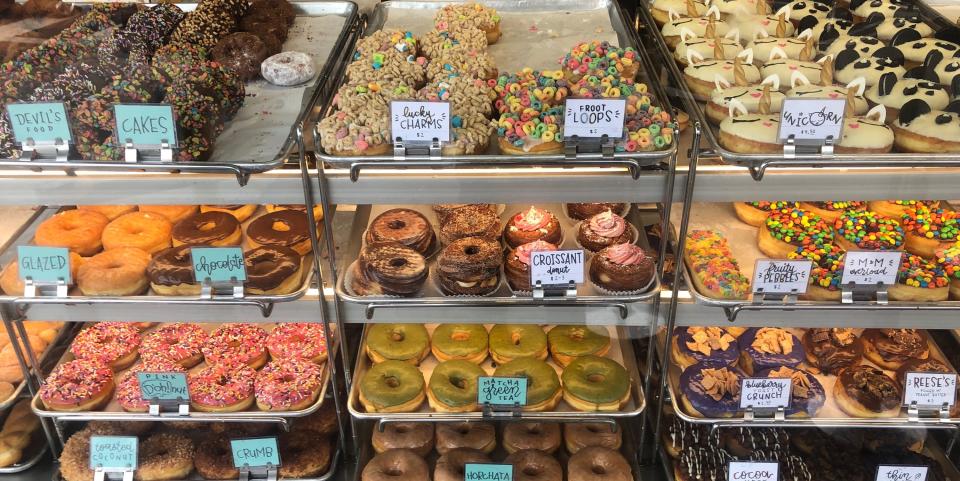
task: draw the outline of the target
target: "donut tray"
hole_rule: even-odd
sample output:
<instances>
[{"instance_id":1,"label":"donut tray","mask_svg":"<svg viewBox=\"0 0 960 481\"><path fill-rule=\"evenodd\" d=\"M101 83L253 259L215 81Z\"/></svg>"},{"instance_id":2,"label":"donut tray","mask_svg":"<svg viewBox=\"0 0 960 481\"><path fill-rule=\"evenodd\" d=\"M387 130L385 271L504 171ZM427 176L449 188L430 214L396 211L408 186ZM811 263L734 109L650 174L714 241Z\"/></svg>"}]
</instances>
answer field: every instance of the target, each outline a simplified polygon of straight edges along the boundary
<instances>
[{"instance_id":1,"label":"donut tray","mask_svg":"<svg viewBox=\"0 0 960 481\"><path fill-rule=\"evenodd\" d=\"M64 323L54 340L50 343L39 357L38 362L41 367L41 372L48 373L55 363L66 349L68 345L66 341L72 338L76 327L69 323ZM6 399L0 401L0 411L4 411L13 406L18 400L26 395L24 391L28 385L25 381L21 381L16 385L13 393Z\"/></svg>"},{"instance_id":2,"label":"donut tray","mask_svg":"<svg viewBox=\"0 0 960 481\"><path fill-rule=\"evenodd\" d=\"M425 399L416 412L402 413L388 413L368 412L359 400L359 384L372 364L365 352L367 329L365 329L354 372L348 404L351 415L356 419L378 420L382 423L393 422L457 422L486 420L561 422L605 422L612 423L614 418L628 418L638 416L645 409L645 399L641 384L643 379L637 367L633 341L626 327L616 327L609 330L611 337L610 350L604 357L614 360L625 367L631 379L630 400L618 411L589 412L576 410L562 399L553 411L541 412L502 412L486 413L479 411L461 413L433 411ZM419 365L426 385L439 361L431 353ZM497 365L489 356L480 366L488 373L493 373ZM559 376L563 368L548 355L547 362L556 369ZM438 324L425 324L426 328L431 337ZM484 324L488 331L494 324ZM543 326L544 331L548 331L551 326Z\"/></svg>"},{"instance_id":3,"label":"donut tray","mask_svg":"<svg viewBox=\"0 0 960 481\"><path fill-rule=\"evenodd\" d=\"M833 427L853 426L874 427L902 427L907 424L929 427L934 426L947 427L960 422L960 418L943 421L936 417L921 417L917 419L909 419L904 408L899 417L881 418L862 418L848 415L839 408L833 394L837 376L817 372L813 374L824 387L826 400L822 408L815 416L806 418L789 417L784 420L776 420L771 417L757 417L753 420L749 420L740 415L729 418L710 418L690 413L682 405L679 381L682 370L675 362L671 351L667 385L670 399L676 415L687 422L726 426L810 426ZM929 341L930 357L945 363L949 367L955 369L937 343L930 336ZM801 340L805 329L795 328L784 328ZM664 344L665 331L661 331L658 336L662 341L657 343L659 352ZM864 358L858 364L878 368L876 364ZM812 372L809 362L805 361L800 364L802 368ZM891 378L895 379L895 371L884 370ZM854 329L858 336L862 333L862 329ZM673 337L667 345L672 345Z\"/></svg>"},{"instance_id":4,"label":"donut tray","mask_svg":"<svg viewBox=\"0 0 960 481\"><path fill-rule=\"evenodd\" d=\"M436 278L437 266L437 255L441 249L437 237L437 247L428 255L427 263L430 273L419 296L407 298L395 296L360 296L352 292L350 285L352 266L365 242L365 232L370 223L380 214L391 209L401 207L418 211L428 219L434 228L435 234L439 235L439 222L430 205L375 205L357 207L349 243L339 254L342 264L338 269L337 294L346 302L366 305L367 319L373 319L376 309L392 307L421 307L434 305L443 307L462 306L479 307L501 305L539 306L550 305L617 307L621 318L626 318L624 303L649 301L660 292L660 280L656 273L648 286L638 292L621 295L604 294L589 281L589 264L592 254L584 249L586 257L584 283L577 286L577 296L573 298L557 297L533 298L529 292L514 292L508 284L502 267L500 286L492 293L485 296L447 296L440 289ZM558 219L563 235L563 240L560 244L560 249L579 249L576 238L578 221L568 217L565 206L561 204L537 204L538 208L549 210ZM636 244L653 253L642 228L636 227L643 224L639 221L640 214L637 209L629 209L624 215L630 228L638 235ZM505 225L514 214L530 208L529 204L500 205L501 226Z\"/></svg>"},{"instance_id":5,"label":"donut tray","mask_svg":"<svg viewBox=\"0 0 960 481\"><path fill-rule=\"evenodd\" d=\"M264 317L270 316L274 303L294 301L304 296L309 288L314 284L314 263L312 254L303 256L301 272L302 280L295 291L288 294L262 295L245 295L241 298L235 298L230 295L217 294L209 298L198 296L161 296L150 291L145 294L134 296L85 296L76 288L71 289L67 297L44 296L26 297L19 295L0 295L0 303L12 303L22 310L33 304L89 304L93 305L116 304L187 305L231 305L256 307ZM18 246L32 245L36 228L43 222L65 208L53 206L39 207L34 214L0 249L0 263L4 266L16 259ZM246 227L256 218L266 213L265 208L261 207L241 225L243 240L241 246L245 250L253 248L246 236Z\"/></svg>"},{"instance_id":6,"label":"donut tray","mask_svg":"<svg viewBox=\"0 0 960 481\"><path fill-rule=\"evenodd\" d=\"M329 360L337 355L336 334L330 333L334 340L328 343L328 360L321 365L321 388L317 401L305 409L292 411L262 411L255 408L248 410L230 413L212 413L195 411L191 409L188 415L182 416L174 412L162 412L158 417L146 413L128 412L123 410L114 395L105 407L97 411L88 411L70 412L49 410L43 404L38 395L33 398L31 407L38 416L60 420L79 421L159 421L170 422L185 421L268 422L287 425L290 418L294 418L306 416L318 410L324 401L330 378ZM115 384L137 365L139 360L130 367L116 372ZM57 365L66 363L75 359L74 355L67 349L60 359ZM198 324L209 332L215 330L220 324ZM204 361L186 372L191 373L198 372L207 365ZM270 323L258 324L269 333L276 324ZM159 326L152 326L140 332L143 337Z\"/></svg>"},{"instance_id":7,"label":"donut tray","mask_svg":"<svg viewBox=\"0 0 960 481\"><path fill-rule=\"evenodd\" d=\"M49 451L49 446L44 436L42 428L38 427L34 432L29 445L22 450L23 454L18 462L9 466L0 468L0 475L20 473L28 470L34 467L44 459Z\"/></svg>"}]
</instances>

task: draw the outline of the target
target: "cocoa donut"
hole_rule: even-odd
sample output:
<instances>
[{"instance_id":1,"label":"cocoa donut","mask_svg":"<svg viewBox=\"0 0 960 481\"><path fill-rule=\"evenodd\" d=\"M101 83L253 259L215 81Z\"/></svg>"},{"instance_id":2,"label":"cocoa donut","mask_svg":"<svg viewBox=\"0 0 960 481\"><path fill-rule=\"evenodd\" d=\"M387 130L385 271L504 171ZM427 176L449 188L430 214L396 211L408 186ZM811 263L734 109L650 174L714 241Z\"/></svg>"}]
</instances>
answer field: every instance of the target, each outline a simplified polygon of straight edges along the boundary
<instances>
[{"instance_id":1,"label":"cocoa donut","mask_svg":"<svg viewBox=\"0 0 960 481\"><path fill-rule=\"evenodd\" d=\"M385 425L383 431L374 428L372 436L372 444L375 451L380 453L394 449L409 449L419 455L424 457L433 450L434 442L434 428L432 423L414 423L390 423Z\"/></svg>"},{"instance_id":2,"label":"cocoa donut","mask_svg":"<svg viewBox=\"0 0 960 481\"><path fill-rule=\"evenodd\" d=\"M562 467L558 461L552 456L536 449L524 449L511 454L503 461L507 464L513 465L514 472L513 481L563 481L563 476Z\"/></svg>"},{"instance_id":3,"label":"cocoa donut","mask_svg":"<svg viewBox=\"0 0 960 481\"><path fill-rule=\"evenodd\" d=\"M311 251L310 228L307 216L305 211L289 210L283 210L265 214L252 221L248 226L246 231L249 240L256 245L288 247L303 255Z\"/></svg>"},{"instance_id":4,"label":"cocoa donut","mask_svg":"<svg viewBox=\"0 0 960 481\"><path fill-rule=\"evenodd\" d=\"M624 457L617 451L597 446L590 446L580 450L569 459L567 468L569 481L632 481L633 479L631 467Z\"/></svg>"},{"instance_id":5,"label":"cocoa donut","mask_svg":"<svg viewBox=\"0 0 960 481\"><path fill-rule=\"evenodd\" d=\"M599 446L610 449L617 450L621 447L622 441L622 431L619 429L613 429L613 426L603 423L565 423L563 426L563 436L566 448L570 454L574 454L583 448L591 446Z\"/></svg>"},{"instance_id":6,"label":"cocoa donut","mask_svg":"<svg viewBox=\"0 0 960 481\"><path fill-rule=\"evenodd\" d=\"M405 449L394 449L378 454L371 459L363 469L361 476L361 481L394 481L398 480L409 481L430 481L429 467L424 459L411 450Z\"/></svg>"},{"instance_id":7,"label":"cocoa donut","mask_svg":"<svg viewBox=\"0 0 960 481\"><path fill-rule=\"evenodd\" d=\"M445 245L449 244L460 238L469 237L484 237L495 239L499 237L501 228L500 219L496 212L483 204L478 205L468 205L453 211L446 217L446 221L440 226L440 240Z\"/></svg>"},{"instance_id":8,"label":"cocoa donut","mask_svg":"<svg viewBox=\"0 0 960 481\"><path fill-rule=\"evenodd\" d=\"M277 21L288 26L292 25L296 17L296 13L292 5L286 0L254 0L250 5L245 16L257 17Z\"/></svg>"},{"instance_id":9,"label":"cocoa donut","mask_svg":"<svg viewBox=\"0 0 960 481\"><path fill-rule=\"evenodd\" d=\"M301 431L299 432L290 432L282 434L278 440L280 455L282 462L278 472L280 479L298 479L316 477L329 469L332 455L332 444L329 438L322 437L318 438L314 433Z\"/></svg>"},{"instance_id":10,"label":"cocoa donut","mask_svg":"<svg viewBox=\"0 0 960 481\"><path fill-rule=\"evenodd\" d=\"M465 465L469 463L483 463L490 462L489 456L482 451L470 448L456 448L443 454L436 463L433 479L435 481L460 481L464 480L465 470Z\"/></svg>"},{"instance_id":11,"label":"cocoa donut","mask_svg":"<svg viewBox=\"0 0 960 481\"><path fill-rule=\"evenodd\" d=\"M239 245L241 240L240 224L234 216L228 213L220 211L209 211L191 215L177 223L173 228L172 233L174 247L186 244L193 244L215 246L224 246Z\"/></svg>"},{"instance_id":12,"label":"cocoa donut","mask_svg":"<svg viewBox=\"0 0 960 481\"><path fill-rule=\"evenodd\" d=\"M480 422L464 422L449 424L438 424L436 428L436 449L438 453L443 454L453 449L464 447L478 449L486 453L492 452L496 446L495 428L492 424Z\"/></svg>"},{"instance_id":13,"label":"cocoa donut","mask_svg":"<svg viewBox=\"0 0 960 481\"><path fill-rule=\"evenodd\" d=\"M503 430L502 445L508 453L513 453L521 450L534 449L552 454L561 446L561 438L560 425L556 423L508 423Z\"/></svg>"},{"instance_id":14,"label":"cocoa donut","mask_svg":"<svg viewBox=\"0 0 960 481\"><path fill-rule=\"evenodd\" d=\"M215 479L219 480L232 479L238 477L238 469L234 467L231 446L229 438L222 434L215 434L204 439L199 444L194 457L194 467L201 476L206 479Z\"/></svg>"},{"instance_id":15,"label":"cocoa donut","mask_svg":"<svg viewBox=\"0 0 960 481\"><path fill-rule=\"evenodd\" d=\"M257 35L247 32L235 32L221 39L211 51L211 58L234 72L244 81L255 79L260 73L260 64L268 57L268 47Z\"/></svg>"},{"instance_id":16,"label":"cocoa donut","mask_svg":"<svg viewBox=\"0 0 960 481\"><path fill-rule=\"evenodd\" d=\"M416 250L426 256L432 249L435 243L435 236L431 223L419 212L409 209L398 208L386 211L377 216L368 227L366 235L366 240L368 244L379 242L396 242Z\"/></svg>"},{"instance_id":17,"label":"cocoa donut","mask_svg":"<svg viewBox=\"0 0 960 481\"><path fill-rule=\"evenodd\" d=\"M280 246L261 246L245 252L244 257L247 278L244 282L245 289L250 293L259 294L282 294L291 292L297 288L301 278L300 274L302 257L292 249Z\"/></svg>"}]
</instances>

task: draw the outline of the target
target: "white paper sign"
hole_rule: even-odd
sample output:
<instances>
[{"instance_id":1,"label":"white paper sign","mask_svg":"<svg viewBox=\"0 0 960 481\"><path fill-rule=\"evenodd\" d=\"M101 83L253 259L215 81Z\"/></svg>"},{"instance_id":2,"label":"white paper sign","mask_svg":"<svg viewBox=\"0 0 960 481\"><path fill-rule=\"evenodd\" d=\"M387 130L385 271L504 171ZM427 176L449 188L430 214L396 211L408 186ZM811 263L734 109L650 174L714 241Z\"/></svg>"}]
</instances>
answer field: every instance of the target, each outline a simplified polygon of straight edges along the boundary
<instances>
[{"instance_id":1,"label":"white paper sign","mask_svg":"<svg viewBox=\"0 0 960 481\"><path fill-rule=\"evenodd\" d=\"M925 481L927 477L928 466L911 466L889 465L879 465L876 480L879 481Z\"/></svg>"},{"instance_id":2,"label":"white paper sign","mask_svg":"<svg viewBox=\"0 0 960 481\"><path fill-rule=\"evenodd\" d=\"M569 138L573 136L592 138L598 138L604 135L614 139L622 138L625 115L626 99L567 99L565 103L564 132L564 137Z\"/></svg>"},{"instance_id":3,"label":"white paper sign","mask_svg":"<svg viewBox=\"0 0 960 481\"><path fill-rule=\"evenodd\" d=\"M904 406L915 403L919 406L935 407L938 409L945 404L953 406L956 400L956 384L957 374L908 372L905 378Z\"/></svg>"},{"instance_id":4,"label":"white paper sign","mask_svg":"<svg viewBox=\"0 0 960 481\"><path fill-rule=\"evenodd\" d=\"M543 285L565 285L572 281L576 284L584 283L584 250L557 250L553 251L533 252L530 258L531 285L535 286L538 280Z\"/></svg>"},{"instance_id":5,"label":"white paper sign","mask_svg":"<svg viewBox=\"0 0 960 481\"><path fill-rule=\"evenodd\" d=\"M435 138L441 141L445 142L450 140L450 103L444 102L391 101L391 123L392 137L395 139L399 137L404 141L420 141L429 142Z\"/></svg>"},{"instance_id":6,"label":"white paper sign","mask_svg":"<svg viewBox=\"0 0 960 481\"><path fill-rule=\"evenodd\" d=\"M767 409L785 408L789 407L791 399L792 382L792 378L744 378L741 382L741 387L740 408Z\"/></svg>"},{"instance_id":7,"label":"white paper sign","mask_svg":"<svg viewBox=\"0 0 960 481\"><path fill-rule=\"evenodd\" d=\"M737 461L730 461L728 467L728 481L778 481L779 477L779 462L759 462Z\"/></svg>"},{"instance_id":8,"label":"white paper sign","mask_svg":"<svg viewBox=\"0 0 960 481\"><path fill-rule=\"evenodd\" d=\"M756 261L752 289L752 293L790 293L794 291L799 294L805 293L807 289L812 262L808 260L784 260L760 259Z\"/></svg>"},{"instance_id":9,"label":"white paper sign","mask_svg":"<svg viewBox=\"0 0 960 481\"><path fill-rule=\"evenodd\" d=\"M779 132L779 142L784 143L792 135L798 143L809 142L819 142L831 137L837 142L841 139L846 99L836 99L788 98L783 101Z\"/></svg>"},{"instance_id":10,"label":"white paper sign","mask_svg":"<svg viewBox=\"0 0 960 481\"><path fill-rule=\"evenodd\" d=\"M881 283L892 286L896 282L901 258L903 251L847 251L844 257L844 269L841 284L846 285L851 283L865 285L874 285Z\"/></svg>"}]
</instances>

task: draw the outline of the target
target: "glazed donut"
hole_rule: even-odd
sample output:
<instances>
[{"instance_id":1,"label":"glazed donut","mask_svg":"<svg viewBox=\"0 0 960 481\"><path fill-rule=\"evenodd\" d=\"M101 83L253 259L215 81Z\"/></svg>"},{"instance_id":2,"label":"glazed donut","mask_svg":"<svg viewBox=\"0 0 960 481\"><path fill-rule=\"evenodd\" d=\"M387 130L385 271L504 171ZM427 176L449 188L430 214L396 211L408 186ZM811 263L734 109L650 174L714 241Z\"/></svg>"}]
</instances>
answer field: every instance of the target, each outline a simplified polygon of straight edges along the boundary
<instances>
[{"instance_id":1,"label":"glazed donut","mask_svg":"<svg viewBox=\"0 0 960 481\"><path fill-rule=\"evenodd\" d=\"M179 323L164 325L143 337L140 347L140 354L144 361L148 362L158 359L164 359L176 363L185 368L190 368L198 364L203 359L202 348L208 337L207 331L195 324Z\"/></svg>"},{"instance_id":2,"label":"glazed donut","mask_svg":"<svg viewBox=\"0 0 960 481\"><path fill-rule=\"evenodd\" d=\"M16 403L8 415L3 424L2 433L6 433L24 431L30 432L35 430L40 427L40 420L33 412L31 406L31 400L24 399Z\"/></svg>"},{"instance_id":3,"label":"glazed donut","mask_svg":"<svg viewBox=\"0 0 960 481\"><path fill-rule=\"evenodd\" d=\"M193 461L197 472L205 479L222 480L237 478L239 474L238 469L234 467L230 439L222 434L213 434L203 439L198 445Z\"/></svg>"},{"instance_id":4,"label":"glazed donut","mask_svg":"<svg viewBox=\"0 0 960 481\"><path fill-rule=\"evenodd\" d=\"M305 255L312 250L308 219L304 211L292 210L284 210L263 215L252 221L247 227L247 236L250 243L253 247L264 246L274 246L287 247L292 249L301 255Z\"/></svg>"},{"instance_id":5,"label":"glazed donut","mask_svg":"<svg viewBox=\"0 0 960 481\"><path fill-rule=\"evenodd\" d=\"M162 250L154 255L147 268L147 275L152 291L160 295L168 296L199 295L201 291L201 285L194 280L194 268L191 255L191 249L197 245L182 245Z\"/></svg>"},{"instance_id":6,"label":"glazed donut","mask_svg":"<svg viewBox=\"0 0 960 481\"><path fill-rule=\"evenodd\" d=\"M420 406L425 398L425 384L422 372L415 366L407 362L394 360L388 360L374 365L364 374L359 384L359 400L368 412L413 412Z\"/></svg>"},{"instance_id":7,"label":"glazed donut","mask_svg":"<svg viewBox=\"0 0 960 481\"><path fill-rule=\"evenodd\" d=\"M554 456L535 449L526 449L524 450L516 451L505 458L504 463L514 466L514 476L512 479L516 481L563 481L563 473L561 465Z\"/></svg>"},{"instance_id":8,"label":"glazed donut","mask_svg":"<svg viewBox=\"0 0 960 481\"><path fill-rule=\"evenodd\" d=\"M285 210L294 210L306 212L306 208L304 204L266 204L264 209L269 213ZM315 220L319 221L323 219L323 206L318 204L312 208Z\"/></svg>"},{"instance_id":9,"label":"glazed donut","mask_svg":"<svg viewBox=\"0 0 960 481\"><path fill-rule=\"evenodd\" d=\"M121 322L101 322L83 330L75 337L70 349L71 353L78 359L84 359L93 360L104 364L117 371L127 368L136 360L141 339L138 328L129 324Z\"/></svg>"},{"instance_id":10,"label":"glazed donut","mask_svg":"<svg viewBox=\"0 0 960 481\"><path fill-rule=\"evenodd\" d=\"M137 211L137 207L133 205L76 205L78 210L92 211L97 212L105 216L111 221L125 214Z\"/></svg>"},{"instance_id":11,"label":"glazed donut","mask_svg":"<svg viewBox=\"0 0 960 481\"><path fill-rule=\"evenodd\" d=\"M186 244L194 244L210 246L236 246L240 245L242 238L240 223L233 215L219 211L209 211L207 212L194 214L176 223L172 232L173 246L180 246Z\"/></svg>"},{"instance_id":12,"label":"glazed donut","mask_svg":"<svg viewBox=\"0 0 960 481\"><path fill-rule=\"evenodd\" d=\"M365 237L367 244L372 244L380 242L394 242L409 247L426 256L434 249L436 242L436 237L431 224L422 213L409 209L396 208L386 211L377 216L369 225Z\"/></svg>"},{"instance_id":13,"label":"glazed donut","mask_svg":"<svg viewBox=\"0 0 960 481\"><path fill-rule=\"evenodd\" d=\"M247 278L244 282L246 292L257 295L275 295L292 293L299 287L302 279L302 256L294 250L280 246L261 246L244 252L244 262L246 270Z\"/></svg>"},{"instance_id":14,"label":"glazed donut","mask_svg":"<svg viewBox=\"0 0 960 481\"><path fill-rule=\"evenodd\" d=\"M150 255L141 249L129 247L122 247L103 252L87 259L79 267L77 273L77 284L83 294L91 296L120 296L137 295L145 292L149 284L146 275L146 269L150 261Z\"/></svg>"},{"instance_id":15,"label":"glazed donut","mask_svg":"<svg viewBox=\"0 0 960 481\"><path fill-rule=\"evenodd\" d=\"M315 403L320 393L321 387L320 377L321 369L314 363L304 359L294 357L272 361L256 374L254 386L257 405L262 411L292 411L305 409Z\"/></svg>"},{"instance_id":16,"label":"glazed donut","mask_svg":"<svg viewBox=\"0 0 960 481\"><path fill-rule=\"evenodd\" d=\"M445 323L437 326L432 335L431 344L431 352L441 362L452 360L462 360L470 362L478 366L488 357L488 334L484 325L474 324L457 324Z\"/></svg>"},{"instance_id":17,"label":"glazed donut","mask_svg":"<svg viewBox=\"0 0 960 481\"><path fill-rule=\"evenodd\" d=\"M135 480L140 481L156 481L186 479L194 467L194 446L192 441L187 437L180 434L169 432L163 432L154 434L141 441L138 448L139 463L135 472Z\"/></svg>"},{"instance_id":18,"label":"glazed donut","mask_svg":"<svg viewBox=\"0 0 960 481\"><path fill-rule=\"evenodd\" d=\"M327 357L327 344L323 331L323 325L316 323L299 322L289 323L278 323L266 339L266 347L272 359L282 359L295 357L309 360L315 363L319 364L325 361Z\"/></svg>"},{"instance_id":19,"label":"glazed donut","mask_svg":"<svg viewBox=\"0 0 960 481\"><path fill-rule=\"evenodd\" d=\"M489 454L497 447L495 429L492 424L483 422L460 422L462 423L438 424L436 428L436 449L441 455L456 448L473 448Z\"/></svg>"},{"instance_id":20,"label":"glazed donut","mask_svg":"<svg viewBox=\"0 0 960 481\"><path fill-rule=\"evenodd\" d=\"M235 204L233 205L200 205L200 211L201 213L213 211L225 212L234 216L241 223L248 219L258 208L258 204Z\"/></svg>"},{"instance_id":21,"label":"glazed donut","mask_svg":"<svg viewBox=\"0 0 960 481\"><path fill-rule=\"evenodd\" d=\"M86 210L69 210L58 213L44 221L38 226L35 235L35 243L40 246L65 247L82 256L92 256L102 249L101 236L109 221L106 216L97 212Z\"/></svg>"},{"instance_id":22,"label":"glazed donut","mask_svg":"<svg viewBox=\"0 0 960 481\"><path fill-rule=\"evenodd\" d=\"M257 35L247 32L234 32L222 38L211 51L211 58L236 73L242 81L248 81L256 78L260 72L260 64L268 57L268 50L266 45Z\"/></svg>"},{"instance_id":23,"label":"glazed donut","mask_svg":"<svg viewBox=\"0 0 960 481\"><path fill-rule=\"evenodd\" d=\"M602 326L588 326L560 325L552 328L548 333L549 349L552 359L562 366L567 366L578 357L589 354L600 356L605 356L610 349L610 339L608 329Z\"/></svg>"},{"instance_id":24,"label":"glazed donut","mask_svg":"<svg viewBox=\"0 0 960 481\"><path fill-rule=\"evenodd\" d=\"M60 473L65 481L88 481L93 479L94 471L89 467L90 463L90 431L83 430L76 433L68 439L59 458L60 468Z\"/></svg>"},{"instance_id":25,"label":"glazed donut","mask_svg":"<svg viewBox=\"0 0 960 481\"><path fill-rule=\"evenodd\" d=\"M91 360L74 360L57 366L47 378L39 392L39 396L44 405L50 410L75 412L82 411L93 411L101 408L109 402L114 390L114 373L109 367L99 362Z\"/></svg>"},{"instance_id":26,"label":"glazed donut","mask_svg":"<svg viewBox=\"0 0 960 481\"><path fill-rule=\"evenodd\" d=\"M566 448L569 454L574 454L585 447L598 446L614 450L619 450L622 443L622 431L617 427L604 423L565 423L563 426L563 436Z\"/></svg>"},{"instance_id":27,"label":"glazed donut","mask_svg":"<svg viewBox=\"0 0 960 481\"><path fill-rule=\"evenodd\" d=\"M423 457L408 449L394 449L375 455L363 469L361 475L361 481L393 481L400 479L407 481L430 481L429 467ZM79 479L66 481L80 481Z\"/></svg>"},{"instance_id":28,"label":"glazed donut","mask_svg":"<svg viewBox=\"0 0 960 481\"><path fill-rule=\"evenodd\" d=\"M287 51L276 54L265 59L260 66L260 73L264 79L272 84L282 86L289 86L298 85L308 81L314 77L316 73L312 59L308 54L294 51Z\"/></svg>"},{"instance_id":29,"label":"glazed donut","mask_svg":"<svg viewBox=\"0 0 960 481\"><path fill-rule=\"evenodd\" d=\"M567 469L569 481L633 481L631 466L619 452L607 448L596 446L592 446L581 449L569 459Z\"/></svg>"},{"instance_id":30,"label":"glazed donut","mask_svg":"<svg viewBox=\"0 0 960 481\"><path fill-rule=\"evenodd\" d=\"M198 208L196 205L137 205L139 212L151 212L160 214L167 218L173 225L175 225L187 217L197 212Z\"/></svg>"},{"instance_id":31,"label":"glazed donut","mask_svg":"<svg viewBox=\"0 0 960 481\"><path fill-rule=\"evenodd\" d=\"M318 438L310 433L302 432L283 433L279 438L279 445L280 457L283 462L279 470L280 479L300 479L314 477L326 471L330 465L332 450L332 444L328 438Z\"/></svg>"},{"instance_id":32,"label":"glazed donut","mask_svg":"<svg viewBox=\"0 0 960 481\"><path fill-rule=\"evenodd\" d=\"M123 247L132 247L139 248L150 254L155 253L170 247L172 224L163 216L155 213L143 212L135 212L125 214L110 222L103 230L102 239L103 248L107 250Z\"/></svg>"},{"instance_id":33,"label":"glazed donut","mask_svg":"<svg viewBox=\"0 0 960 481\"><path fill-rule=\"evenodd\" d=\"M265 342L268 335L265 330L255 324L235 323L229 323L223 325L212 332L202 347L203 356L208 364L231 363L235 362L247 364L257 370L266 363L267 357Z\"/></svg>"},{"instance_id":34,"label":"glazed donut","mask_svg":"<svg viewBox=\"0 0 960 481\"><path fill-rule=\"evenodd\" d=\"M446 452L440 456L436 463L433 479L435 481L459 481L464 480L465 469L465 465L469 463L486 463L491 462L488 454L476 449L468 448L456 448Z\"/></svg>"},{"instance_id":35,"label":"glazed donut","mask_svg":"<svg viewBox=\"0 0 960 481\"><path fill-rule=\"evenodd\" d=\"M336 407L333 402L327 402L325 401L318 410L311 414L301 418L298 418L291 429L293 431L303 430L304 431L311 431L323 435L330 435L338 432L339 428L338 418L336 412Z\"/></svg>"},{"instance_id":36,"label":"glazed donut","mask_svg":"<svg viewBox=\"0 0 960 481\"><path fill-rule=\"evenodd\" d=\"M374 429L372 435L372 446L377 453L382 453L389 450L398 449L408 449L420 456L425 457L434 449L434 423L422 423L404 422L402 423L391 423L385 424L382 431Z\"/></svg>"},{"instance_id":37,"label":"glazed donut","mask_svg":"<svg viewBox=\"0 0 960 481\"><path fill-rule=\"evenodd\" d=\"M502 438L502 445L509 454L522 450L533 449L552 454L561 446L561 438L560 425L556 423L517 423L508 423L504 428Z\"/></svg>"},{"instance_id":38,"label":"glazed donut","mask_svg":"<svg viewBox=\"0 0 960 481\"><path fill-rule=\"evenodd\" d=\"M247 365L235 362L212 365L188 376L188 386L190 394L190 401L192 409L203 412L235 412L249 409L254 403L254 380L256 376L256 371Z\"/></svg>"},{"instance_id":39,"label":"glazed donut","mask_svg":"<svg viewBox=\"0 0 960 481\"><path fill-rule=\"evenodd\" d=\"M17 263L17 259L13 259L0 273L0 288L6 294L12 296L19 296L24 294L25 283L19 278L19 267ZM69 251L69 265L71 273L71 286L77 283L77 273L80 265L84 262L84 258L75 252Z\"/></svg>"},{"instance_id":40,"label":"glazed donut","mask_svg":"<svg viewBox=\"0 0 960 481\"><path fill-rule=\"evenodd\" d=\"M157 358L147 362L141 363L123 375L117 383L116 394L115 398L124 410L130 412L148 412L151 401L143 399L137 374L143 372L185 372L184 368L178 364L163 358Z\"/></svg>"}]
</instances>

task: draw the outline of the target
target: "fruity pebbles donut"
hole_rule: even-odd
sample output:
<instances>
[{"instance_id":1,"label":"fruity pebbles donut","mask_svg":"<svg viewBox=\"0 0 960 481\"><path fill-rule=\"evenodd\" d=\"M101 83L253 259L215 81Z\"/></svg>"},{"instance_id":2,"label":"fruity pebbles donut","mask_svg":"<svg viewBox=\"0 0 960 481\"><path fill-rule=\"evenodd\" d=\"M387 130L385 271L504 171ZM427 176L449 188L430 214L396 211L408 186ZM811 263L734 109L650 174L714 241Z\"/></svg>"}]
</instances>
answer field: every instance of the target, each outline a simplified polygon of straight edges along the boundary
<instances>
[{"instance_id":1,"label":"fruity pebbles donut","mask_svg":"<svg viewBox=\"0 0 960 481\"><path fill-rule=\"evenodd\" d=\"M232 323L225 324L212 332L202 348L204 358L208 364L214 365L224 363L244 363L256 369L264 365L267 359L267 352L265 346L265 342L268 335L266 331L255 324Z\"/></svg>"}]
</instances>

